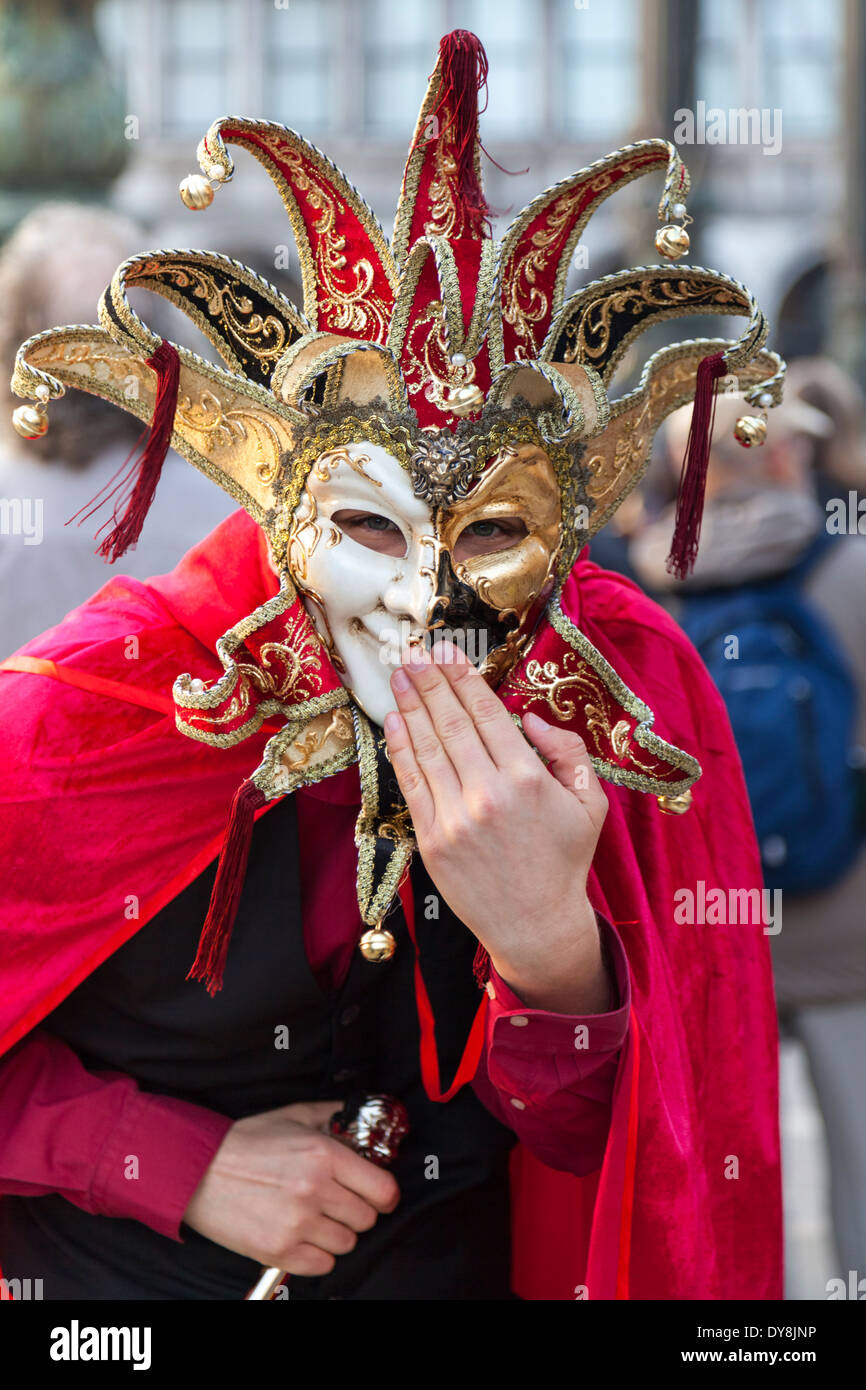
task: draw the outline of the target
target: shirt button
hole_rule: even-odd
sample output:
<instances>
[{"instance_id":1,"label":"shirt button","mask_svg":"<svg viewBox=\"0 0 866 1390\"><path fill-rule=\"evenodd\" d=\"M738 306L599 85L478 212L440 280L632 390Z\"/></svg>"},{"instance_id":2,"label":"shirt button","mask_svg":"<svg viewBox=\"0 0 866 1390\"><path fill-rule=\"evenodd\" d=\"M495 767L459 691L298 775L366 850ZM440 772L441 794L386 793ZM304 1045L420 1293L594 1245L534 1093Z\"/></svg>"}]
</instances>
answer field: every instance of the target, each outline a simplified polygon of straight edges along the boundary
<instances>
[{"instance_id":1,"label":"shirt button","mask_svg":"<svg viewBox=\"0 0 866 1390\"><path fill-rule=\"evenodd\" d=\"M356 1068L343 1068L333 1073L333 1081L338 1083L350 1081L357 1077L358 1073Z\"/></svg>"},{"instance_id":2,"label":"shirt button","mask_svg":"<svg viewBox=\"0 0 866 1390\"><path fill-rule=\"evenodd\" d=\"M511 1105L516 1109L520 1110L524 1110L526 1107L523 1101L516 1097L511 1097L510 1100Z\"/></svg>"},{"instance_id":3,"label":"shirt button","mask_svg":"<svg viewBox=\"0 0 866 1390\"><path fill-rule=\"evenodd\" d=\"M528 1026L529 1019L524 1016L514 1015L510 1017L510 1022L512 1026L519 1027Z\"/></svg>"},{"instance_id":4,"label":"shirt button","mask_svg":"<svg viewBox=\"0 0 866 1390\"><path fill-rule=\"evenodd\" d=\"M354 1004L344 1008L339 1017L339 1021L342 1026L347 1026L356 1021L360 1014L360 1004Z\"/></svg>"}]
</instances>

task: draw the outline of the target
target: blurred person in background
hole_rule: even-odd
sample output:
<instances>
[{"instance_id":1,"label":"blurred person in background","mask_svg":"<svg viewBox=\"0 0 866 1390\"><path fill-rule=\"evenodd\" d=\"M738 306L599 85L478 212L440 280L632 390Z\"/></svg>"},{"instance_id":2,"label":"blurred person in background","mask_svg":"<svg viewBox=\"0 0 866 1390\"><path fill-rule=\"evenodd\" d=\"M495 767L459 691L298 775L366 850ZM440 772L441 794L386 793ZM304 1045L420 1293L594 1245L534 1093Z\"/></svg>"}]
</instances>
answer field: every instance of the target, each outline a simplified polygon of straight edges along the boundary
<instances>
[{"instance_id":1,"label":"blurred person in background","mask_svg":"<svg viewBox=\"0 0 866 1390\"><path fill-rule=\"evenodd\" d=\"M845 370L829 358L798 358L789 368L786 391L790 398L798 398L825 414L833 424L830 430L814 440L812 464L817 494L822 504L849 488L863 492L866 487L866 400L860 387Z\"/></svg>"},{"instance_id":2,"label":"blurred person in background","mask_svg":"<svg viewBox=\"0 0 866 1390\"><path fill-rule=\"evenodd\" d=\"M863 1104L862 1058L866 1050L866 843L864 839L863 758L866 727L866 534L834 534L831 487L844 498L863 454L863 440L851 430L857 388L839 391L844 373L823 361L811 375L802 363L783 404L771 412L766 444L745 450L733 437L734 424L743 411L742 398L722 395L717 405L700 550L693 575L681 583L664 569L672 513L666 512L632 539L629 556L639 581L670 610L696 644L725 699L744 766L768 887L783 893L782 930L771 937L780 1018L804 1044L828 1136L834 1228L843 1269L866 1268L866 1109ZM678 471L686 444L690 411L678 411L668 422L666 435L671 471ZM828 415L807 400L829 402L845 402L844 451L836 435L842 407ZM825 460L820 499L815 464Z\"/></svg>"},{"instance_id":3,"label":"blurred person in background","mask_svg":"<svg viewBox=\"0 0 866 1390\"><path fill-rule=\"evenodd\" d=\"M17 401L7 390L8 409L0 411L0 658L5 657L40 632L56 623L109 580L109 572L96 551L95 531L104 517L68 523L82 508L82 496L95 497L122 466L141 433L142 425L96 397L71 392L53 404L51 434L40 439L22 440L11 427L11 412ZM95 303L121 261L141 244L141 232L130 219L101 207L49 201L25 217L0 251L0 369L8 383L18 343L49 322L92 323ZM139 546L124 558L123 572L140 579L171 570L184 553L233 510L233 503L171 452L164 466L169 485L157 499Z\"/></svg>"}]
</instances>

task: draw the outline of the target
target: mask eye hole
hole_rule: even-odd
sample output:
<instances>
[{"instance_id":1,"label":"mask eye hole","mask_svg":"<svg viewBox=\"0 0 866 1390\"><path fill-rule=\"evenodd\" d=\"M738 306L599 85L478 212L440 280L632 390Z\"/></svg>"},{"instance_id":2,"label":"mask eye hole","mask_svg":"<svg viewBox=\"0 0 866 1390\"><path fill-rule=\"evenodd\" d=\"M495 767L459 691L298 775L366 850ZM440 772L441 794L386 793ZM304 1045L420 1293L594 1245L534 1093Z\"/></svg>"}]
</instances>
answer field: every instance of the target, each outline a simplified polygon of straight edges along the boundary
<instances>
[{"instance_id":1,"label":"mask eye hole","mask_svg":"<svg viewBox=\"0 0 866 1390\"><path fill-rule=\"evenodd\" d=\"M331 519L345 535L364 547L386 555L402 558L408 553L406 539L398 526L389 518L377 513L351 509L336 512Z\"/></svg>"},{"instance_id":2,"label":"mask eye hole","mask_svg":"<svg viewBox=\"0 0 866 1390\"><path fill-rule=\"evenodd\" d=\"M481 519L466 526L457 539L453 552L455 561L464 563L476 557L505 550L515 545L529 534L522 518L515 516Z\"/></svg>"}]
</instances>

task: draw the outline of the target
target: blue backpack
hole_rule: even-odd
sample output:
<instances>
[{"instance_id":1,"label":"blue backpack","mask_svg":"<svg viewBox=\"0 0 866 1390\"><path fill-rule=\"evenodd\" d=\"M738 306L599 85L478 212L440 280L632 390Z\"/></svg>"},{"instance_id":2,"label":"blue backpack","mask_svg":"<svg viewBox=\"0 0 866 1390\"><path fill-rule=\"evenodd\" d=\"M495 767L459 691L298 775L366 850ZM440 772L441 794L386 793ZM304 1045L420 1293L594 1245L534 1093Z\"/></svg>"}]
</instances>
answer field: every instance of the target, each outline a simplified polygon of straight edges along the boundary
<instances>
[{"instance_id":1,"label":"blue backpack","mask_svg":"<svg viewBox=\"0 0 866 1390\"><path fill-rule=\"evenodd\" d=\"M839 878L856 857L863 835L862 772L858 766L856 743L857 691L849 666L833 635L801 591L807 573L835 539L823 533L796 565L783 576L735 589L716 589L687 596L678 620L700 653L725 702L743 764L767 886L801 894L821 890Z\"/></svg>"}]
</instances>

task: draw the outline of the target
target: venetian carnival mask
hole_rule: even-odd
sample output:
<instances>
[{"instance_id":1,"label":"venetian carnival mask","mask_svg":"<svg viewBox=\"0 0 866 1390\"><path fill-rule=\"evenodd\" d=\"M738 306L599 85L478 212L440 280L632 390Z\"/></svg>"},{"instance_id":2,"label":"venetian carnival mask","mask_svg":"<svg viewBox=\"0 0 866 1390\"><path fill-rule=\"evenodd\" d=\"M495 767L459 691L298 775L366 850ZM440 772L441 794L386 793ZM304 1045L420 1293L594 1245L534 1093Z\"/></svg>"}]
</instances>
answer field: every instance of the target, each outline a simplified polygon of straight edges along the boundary
<instances>
[{"instance_id":1,"label":"venetian carnival mask","mask_svg":"<svg viewBox=\"0 0 866 1390\"><path fill-rule=\"evenodd\" d=\"M656 173L663 181L656 248L669 259L683 255L689 178L675 146L662 138L636 141L541 192L494 242L481 185L477 97L488 67L477 37L459 30L443 38L409 152L391 240L343 173L297 133L273 122L225 117L213 123L197 149L201 171L180 185L186 206L204 210L235 173L229 147L235 144L265 166L283 200L297 244L303 293L301 309L247 266L211 251L152 251L123 262L99 303L99 325L72 325L36 334L18 349L12 388L28 401L13 416L20 434L44 434L49 401L74 386L113 401L149 425L148 441L110 497L121 497L100 553L115 560L139 537L169 444L234 497L266 534L280 591L234 625L216 644L222 675L179 675L172 690L179 730L219 749L269 730L260 762L237 793L230 836L250 835L254 808L357 762L363 803L357 826L359 910L371 926L385 914L413 850L412 829L378 730L392 702L388 677L408 649L446 631L462 645L517 720L528 707L582 733L599 776L657 796L663 810L678 809L701 772L694 758L653 732L653 714L579 630L562 601L574 560L643 476L657 427L675 408L695 401L670 560L675 573L686 574L697 550L715 383L732 374L747 402L763 411L780 401L784 364L764 347L768 325L749 291L720 272L672 264L628 268L566 292L574 251L599 205L631 181ZM688 338L653 352L632 389L615 396L611 378L644 331L665 320L696 314L746 318L739 339ZM128 301L129 289L156 292L188 316L220 354L221 367L153 333ZM218 941L229 917L219 874L202 944L203 975L214 983Z\"/></svg>"},{"instance_id":2,"label":"venetian carnival mask","mask_svg":"<svg viewBox=\"0 0 866 1390\"><path fill-rule=\"evenodd\" d=\"M287 556L290 572L346 686L369 717L379 726L394 704L389 678L413 646L429 645L433 637L446 636L483 670L497 674L499 662L509 661L538 600L549 593L560 536L560 496L555 475L545 452L528 444L505 450L485 471L482 481L464 499L454 495L460 484L448 486L444 468L434 490L418 456L412 475L379 445L364 441L323 454L311 468L293 519Z\"/></svg>"}]
</instances>

